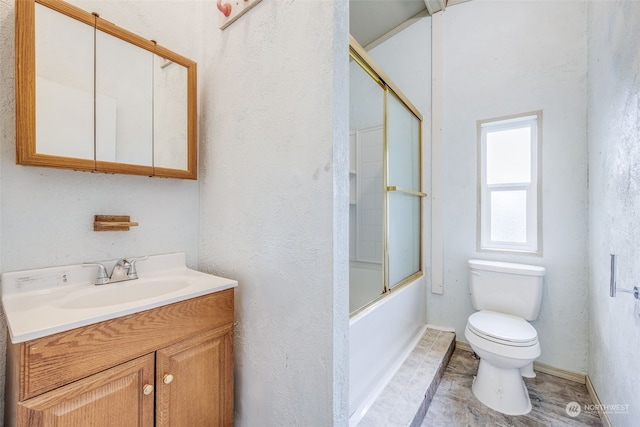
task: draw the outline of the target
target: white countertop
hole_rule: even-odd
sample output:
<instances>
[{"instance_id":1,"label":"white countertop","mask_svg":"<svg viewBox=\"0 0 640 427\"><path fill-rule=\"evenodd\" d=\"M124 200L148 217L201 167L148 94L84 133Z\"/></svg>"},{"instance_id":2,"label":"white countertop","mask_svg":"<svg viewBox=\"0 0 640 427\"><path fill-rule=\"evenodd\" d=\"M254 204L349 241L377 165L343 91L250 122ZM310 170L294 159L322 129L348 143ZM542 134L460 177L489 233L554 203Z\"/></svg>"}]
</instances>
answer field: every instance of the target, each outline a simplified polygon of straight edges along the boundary
<instances>
[{"instance_id":1,"label":"white countertop","mask_svg":"<svg viewBox=\"0 0 640 427\"><path fill-rule=\"evenodd\" d=\"M186 267L186 258L184 253L173 254L150 256L148 260L138 261L137 266L139 279L96 286L94 283L98 267L85 267L77 265L2 273L1 278L2 300L11 340L14 344L37 338L173 303L235 287L237 281L196 271ZM127 295L135 294L133 286L146 287L169 285L174 282L181 284L175 290L169 286L167 291L157 296L141 297L139 291L134 301L127 301ZM109 303L107 298L96 304L74 305L86 296L91 297L90 301L99 301L104 296L117 297L117 302ZM103 262L110 272L116 260Z\"/></svg>"}]
</instances>

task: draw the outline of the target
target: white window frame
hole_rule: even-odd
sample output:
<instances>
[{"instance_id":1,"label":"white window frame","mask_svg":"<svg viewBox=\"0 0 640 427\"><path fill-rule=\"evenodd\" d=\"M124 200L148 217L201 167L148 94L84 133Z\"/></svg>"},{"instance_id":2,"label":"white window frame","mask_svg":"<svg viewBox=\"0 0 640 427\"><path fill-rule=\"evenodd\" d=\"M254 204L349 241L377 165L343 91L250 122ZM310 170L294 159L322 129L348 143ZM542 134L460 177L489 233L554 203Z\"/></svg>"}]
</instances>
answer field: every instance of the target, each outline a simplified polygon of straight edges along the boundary
<instances>
[{"instance_id":1,"label":"white window frame","mask_svg":"<svg viewBox=\"0 0 640 427\"><path fill-rule=\"evenodd\" d=\"M478 121L477 126L479 151L478 162L479 179L478 202L478 234L477 239L478 251L507 252L513 252L542 255L541 180L541 139L542 111L537 111L529 113L501 118ZM487 165L486 136L488 132L502 131L521 128L529 127L531 131L531 181L487 185ZM524 190L526 194L526 219L526 242L508 242L491 240L491 212L490 205L492 192Z\"/></svg>"}]
</instances>

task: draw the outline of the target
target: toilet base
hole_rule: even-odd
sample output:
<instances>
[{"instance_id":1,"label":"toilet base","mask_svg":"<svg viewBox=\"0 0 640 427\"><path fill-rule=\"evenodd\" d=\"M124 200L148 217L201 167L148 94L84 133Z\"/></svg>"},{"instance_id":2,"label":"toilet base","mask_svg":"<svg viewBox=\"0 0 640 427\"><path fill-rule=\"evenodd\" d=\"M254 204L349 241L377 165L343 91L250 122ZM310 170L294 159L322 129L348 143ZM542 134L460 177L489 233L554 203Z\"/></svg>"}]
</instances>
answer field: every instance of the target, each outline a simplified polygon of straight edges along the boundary
<instances>
[{"instance_id":1,"label":"toilet base","mask_svg":"<svg viewBox=\"0 0 640 427\"><path fill-rule=\"evenodd\" d=\"M531 378L535 378L536 374L533 369L533 363L529 363L529 364L519 370L522 376L522 377Z\"/></svg>"},{"instance_id":2,"label":"toilet base","mask_svg":"<svg viewBox=\"0 0 640 427\"><path fill-rule=\"evenodd\" d=\"M498 368L481 358L480 361L477 375L473 382L472 389L474 395L483 404L492 409L507 415L521 415L528 414L532 408L527 388L522 378L521 370L518 368Z\"/></svg>"}]
</instances>

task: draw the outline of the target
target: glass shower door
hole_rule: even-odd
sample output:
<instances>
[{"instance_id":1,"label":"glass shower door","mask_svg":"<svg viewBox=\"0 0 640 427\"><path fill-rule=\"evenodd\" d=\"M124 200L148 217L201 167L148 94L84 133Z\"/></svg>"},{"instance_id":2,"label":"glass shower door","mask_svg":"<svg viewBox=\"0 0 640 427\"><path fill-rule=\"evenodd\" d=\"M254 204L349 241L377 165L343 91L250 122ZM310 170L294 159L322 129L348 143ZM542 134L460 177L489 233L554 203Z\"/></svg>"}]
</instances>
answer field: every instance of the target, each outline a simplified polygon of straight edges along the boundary
<instances>
[{"instance_id":1,"label":"glass shower door","mask_svg":"<svg viewBox=\"0 0 640 427\"><path fill-rule=\"evenodd\" d=\"M384 136L383 126L384 118L384 89L357 61L350 61L350 185L350 243L349 307L352 313L379 298L384 293L384 204L383 158Z\"/></svg>"},{"instance_id":2,"label":"glass shower door","mask_svg":"<svg viewBox=\"0 0 640 427\"><path fill-rule=\"evenodd\" d=\"M387 113L387 147L388 167L387 190L388 234L387 251L388 261L388 285L390 289L421 270L421 253L420 249L421 227L421 199L425 194L421 192L421 135L421 121L394 95L388 92Z\"/></svg>"},{"instance_id":3,"label":"glass shower door","mask_svg":"<svg viewBox=\"0 0 640 427\"><path fill-rule=\"evenodd\" d=\"M352 50L350 68L350 188L351 192L350 209L350 313L354 313L385 295L394 287L410 281L422 274L421 249L422 230L421 211L423 193L421 170L422 116L400 92L381 78L358 53Z\"/></svg>"}]
</instances>

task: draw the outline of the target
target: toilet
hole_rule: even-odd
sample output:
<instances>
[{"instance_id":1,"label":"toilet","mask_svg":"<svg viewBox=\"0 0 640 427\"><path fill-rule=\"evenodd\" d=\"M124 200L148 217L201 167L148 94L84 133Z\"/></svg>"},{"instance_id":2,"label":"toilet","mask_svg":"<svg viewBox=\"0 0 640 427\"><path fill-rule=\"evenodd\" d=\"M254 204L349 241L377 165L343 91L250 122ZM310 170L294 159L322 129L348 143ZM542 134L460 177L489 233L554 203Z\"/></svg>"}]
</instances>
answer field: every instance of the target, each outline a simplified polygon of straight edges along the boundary
<instances>
[{"instance_id":1,"label":"toilet","mask_svg":"<svg viewBox=\"0 0 640 427\"><path fill-rule=\"evenodd\" d=\"M469 260L469 283L473 307L478 311L469 316L465 331L465 336L474 352L480 357L478 371L472 386L473 393L478 400L490 408L508 415L523 415L531 412L531 404L528 391L522 377L535 377L532 362L540 356L541 350L536 329L528 321L538 318L541 302L544 276L546 271L544 267L520 264L479 260Z\"/></svg>"}]
</instances>

